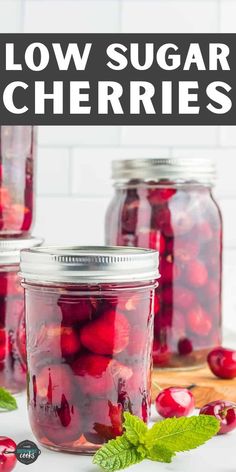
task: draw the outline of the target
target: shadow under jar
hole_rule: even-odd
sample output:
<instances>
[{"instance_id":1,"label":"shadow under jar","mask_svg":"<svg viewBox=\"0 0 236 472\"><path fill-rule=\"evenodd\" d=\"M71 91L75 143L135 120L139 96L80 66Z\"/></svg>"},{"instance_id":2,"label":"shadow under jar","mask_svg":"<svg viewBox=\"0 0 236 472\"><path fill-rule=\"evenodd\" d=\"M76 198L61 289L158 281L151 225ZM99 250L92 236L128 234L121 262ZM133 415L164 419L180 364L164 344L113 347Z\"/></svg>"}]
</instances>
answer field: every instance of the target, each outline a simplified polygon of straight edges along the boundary
<instances>
[{"instance_id":1,"label":"shadow under jar","mask_svg":"<svg viewBox=\"0 0 236 472\"><path fill-rule=\"evenodd\" d=\"M48 448L89 454L97 450L99 446L108 440L122 434L123 412L129 411L147 422L149 417L150 399L150 377L152 357L154 294L158 272L158 256L156 251L129 248L87 247L76 247L72 248L44 248L21 252L21 268L25 290L28 376L28 408L31 427L38 441Z\"/></svg>"},{"instance_id":2,"label":"shadow under jar","mask_svg":"<svg viewBox=\"0 0 236 472\"><path fill-rule=\"evenodd\" d=\"M20 282L19 273L20 253L21 249L38 245L42 243L42 240L29 237L28 238L10 239L0 240L0 386L8 389L13 393L18 393L26 388L26 345L24 315L24 292Z\"/></svg>"},{"instance_id":3,"label":"shadow under jar","mask_svg":"<svg viewBox=\"0 0 236 472\"><path fill-rule=\"evenodd\" d=\"M35 128L31 126L0 126L0 235L13 236L27 232L32 229L34 204L34 170L35 148Z\"/></svg>"},{"instance_id":4,"label":"shadow under jar","mask_svg":"<svg viewBox=\"0 0 236 472\"><path fill-rule=\"evenodd\" d=\"M222 266L222 220L220 210L212 194L212 187L215 181L215 167L211 161L204 159L146 159L138 160L114 161L113 166L113 177L115 181L115 195L108 209L106 217L106 244L150 248L158 250L160 255L159 269L160 273L159 285L156 289L153 354L154 366L164 368L192 368L205 364L207 353L221 342L221 288Z\"/></svg>"}]
</instances>

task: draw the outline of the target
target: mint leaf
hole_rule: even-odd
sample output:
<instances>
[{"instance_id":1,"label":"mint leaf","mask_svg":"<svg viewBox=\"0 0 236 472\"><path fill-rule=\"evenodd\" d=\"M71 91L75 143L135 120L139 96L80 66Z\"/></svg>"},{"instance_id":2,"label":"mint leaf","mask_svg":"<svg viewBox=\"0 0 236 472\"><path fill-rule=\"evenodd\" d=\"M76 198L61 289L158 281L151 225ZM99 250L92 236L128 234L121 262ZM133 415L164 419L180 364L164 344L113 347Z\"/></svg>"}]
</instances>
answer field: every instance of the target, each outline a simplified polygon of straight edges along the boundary
<instances>
[{"instance_id":1,"label":"mint leaf","mask_svg":"<svg viewBox=\"0 0 236 472\"><path fill-rule=\"evenodd\" d=\"M0 410L7 411L11 411L17 409L17 404L15 398L6 390L4 388L0 387Z\"/></svg>"},{"instance_id":2,"label":"mint leaf","mask_svg":"<svg viewBox=\"0 0 236 472\"><path fill-rule=\"evenodd\" d=\"M156 461L170 463L175 455L176 454L163 446L155 445L149 450L147 458L151 460Z\"/></svg>"},{"instance_id":3,"label":"mint leaf","mask_svg":"<svg viewBox=\"0 0 236 472\"><path fill-rule=\"evenodd\" d=\"M130 443L125 434L110 441L99 449L96 453L93 459L93 463L98 465L106 471L110 471L110 472L122 469L142 461L144 457L141 453L137 451L137 447Z\"/></svg>"},{"instance_id":4,"label":"mint leaf","mask_svg":"<svg viewBox=\"0 0 236 472\"><path fill-rule=\"evenodd\" d=\"M94 456L93 463L98 465L106 471L113 472L127 467L140 462L144 459L149 459L154 461L170 463L176 452L187 451L195 448L203 444L214 436L218 431L220 426L220 422L212 416L206 415L200 415L196 417L190 417L172 418L161 421L157 423L149 430L143 421L127 412L124 415L124 425L125 432L123 435L111 440L106 444L100 448Z\"/></svg>"},{"instance_id":5,"label":"mint leaf","mask_svg":"<svg viewBox=\"0 0 236 472\"><path fill-rule=\"evenodd\" d=\"M193 449L203 444L217 433L219 429L219 421L212 416L208 415L198 415L200 416L173 418L167 419L155 424L148 432L146 438L146 444L149 448L158 445L166 448L173 452L181 452Z\"/></svg>"},{"instance_id":6,"label":"mint leaf","mask_svg":"<svg viewBox=\"0 0 236 472\"><path fill-rule=\"evenodd\" d=\"M124 418L125 420L123 426L124 427L126 432L125 436L133 445L137 446L141 444L145 444L145 438L148 431L148 429L145 423L137 417L127 412L124 413Z\"/></svg>"}]
</instances>

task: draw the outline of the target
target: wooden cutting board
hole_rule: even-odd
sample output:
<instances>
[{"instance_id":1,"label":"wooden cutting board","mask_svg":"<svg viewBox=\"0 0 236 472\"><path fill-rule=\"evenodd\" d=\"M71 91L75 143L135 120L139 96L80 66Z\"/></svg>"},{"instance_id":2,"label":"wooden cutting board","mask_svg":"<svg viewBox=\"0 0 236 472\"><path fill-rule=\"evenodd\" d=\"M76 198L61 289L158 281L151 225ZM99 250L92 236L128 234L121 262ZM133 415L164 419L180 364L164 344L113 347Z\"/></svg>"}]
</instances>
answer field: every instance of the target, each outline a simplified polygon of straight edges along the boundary
<instances>
[{"instance_id":1,"label":"wooden cutting board","mask_svg":"<svg viewBox=\"0 0 236 472\"><path fill-rule=\"evenodd\" d=\"M162 389L171 386L189 386L193 384L196 385L191 390L195 398L196 407L199 408L211 401L217 400L221 399L236 402L236 379L230 380L218 379L213 375L207 366L198 370L182 371L154 370L152 377L152 399L154 400L159 391L155 384L158 384Z\"/></svg>"}]
</instances>

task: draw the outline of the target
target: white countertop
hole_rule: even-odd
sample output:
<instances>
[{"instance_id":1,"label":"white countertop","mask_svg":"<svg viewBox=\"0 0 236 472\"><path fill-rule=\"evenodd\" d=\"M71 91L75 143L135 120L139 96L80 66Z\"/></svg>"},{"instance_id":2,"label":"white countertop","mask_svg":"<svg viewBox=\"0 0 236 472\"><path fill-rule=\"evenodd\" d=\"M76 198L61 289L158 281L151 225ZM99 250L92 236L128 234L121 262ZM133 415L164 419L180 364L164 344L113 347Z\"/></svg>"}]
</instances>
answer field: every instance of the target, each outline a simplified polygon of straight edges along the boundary
<instances>
[{"instance_id":1,"label":"white countertop","mask_svg":"<svg viewBox=\"0 0 236 472\"><path fill-rule=\"evenodd\" d=\"M143 472L147 470L151 472L236 472L236 456L235 452L236 446L236 431L224 436L218 436L214 438L206 444L197 449L187 453L179 453L171 464L165 464L148 461L138 464L127 469L131 472ZM73 454L69 454L54 452L46 449L39 446L42 452L36 462L27 466L23 464L17 463L15 470L18 472L25 472L29 470L39 472L52 470L58 472L97 472L101 469L92 464L92 457ZM30 439L36 442L31 432L27 417L26 398L24 394L17 396L19 409L13 412L0 413L0 435L12 437L16 443L26 439ZM152 419L155 420L155 412Z\"/></svg>"}]
</instances>

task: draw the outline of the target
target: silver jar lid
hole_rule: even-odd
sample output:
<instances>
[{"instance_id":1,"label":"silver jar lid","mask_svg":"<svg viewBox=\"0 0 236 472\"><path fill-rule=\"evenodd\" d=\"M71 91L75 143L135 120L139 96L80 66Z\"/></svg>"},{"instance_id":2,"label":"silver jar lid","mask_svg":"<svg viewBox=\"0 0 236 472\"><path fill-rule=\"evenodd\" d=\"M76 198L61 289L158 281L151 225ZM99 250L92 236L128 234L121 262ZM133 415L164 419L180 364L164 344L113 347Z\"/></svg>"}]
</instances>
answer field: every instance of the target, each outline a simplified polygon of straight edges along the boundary
<instances>
[{"instance_id":1,"label":"silver jar lid","mask_svg":"<svg viewBox=\"0 0 236 472\"><path fill-rule=\"evenodd\" d=\"M198 182L207 185L214 185L216 178L216 167L214 162L210 159L198 158L178 158L180 159L169 158L153 159L148 159L116 160L112 162L112 177L118 185L124 183L128 183L131 179L145 181L155 180L159 181L165 179L181 182Z\"/></svg>"},{"instance_id":2,"label":"silver jar lid","mask_svg":"<svg viewBox=\"0 0 236 472\"><path fill-rule=\"evenodd\" d=\"M43 239L35 237L29 236L24 237L14 238L8 238L0 239L0 265L15 265L20 263L20 251L23 249L39 246L43 243Z\"/></svg>"},{"instance_id":3,"label":"silver jar lid","mask_svg":"<svg viewBox=\"0 0 236 472\"><path fill-rule=\"evenodd\" d=\"M159 275L158 268L158 254L155 250L127 247L71 246L73 247L46 247L29 249L21 252L21 262L20 266L21 274L25 281L77 283L120 282L144 281L157 279Z\"/></svg>"}]
</instances>

